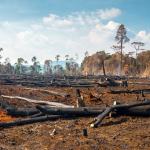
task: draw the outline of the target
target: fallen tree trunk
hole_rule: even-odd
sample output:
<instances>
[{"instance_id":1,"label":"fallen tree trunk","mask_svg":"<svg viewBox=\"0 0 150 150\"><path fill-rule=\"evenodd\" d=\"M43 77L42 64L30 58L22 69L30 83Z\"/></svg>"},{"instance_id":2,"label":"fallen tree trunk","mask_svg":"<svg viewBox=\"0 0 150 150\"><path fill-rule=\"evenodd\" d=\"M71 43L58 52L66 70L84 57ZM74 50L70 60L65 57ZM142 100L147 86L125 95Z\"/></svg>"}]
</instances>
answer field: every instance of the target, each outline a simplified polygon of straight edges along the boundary
<instances>
[{"instance_id":1,"label":"fallen tree trunk","mask_svg":"<svg viewBox=\"0 0 150 150\"><path fill-rule=\"evenodd\" d=\"M131 84L135 85L133 84L142 85L150 85L150 81L149 83L147 82L130 82L127 84Z\"/></svg>"},{"instance_id":2,"label":"fallen tree trunk","mask_svg":"<svg viewBox=\"0 0 150 150\"><path fill-rule=\"evenodd\" d=\"M138 90L111 90L110 93L113 94L120 94L124 93L135 94L142 94L140 93L147 94L145 93L150 94L150 89L140 89Z\"/></svg>"},{"instance_id":3,"label":"fallen tree trunk","mask_svg":"<svg viewBox=\"0 0 150 150\"><path fill-rule=\"evenodd\" d=\"M5 102L0 102L0 107L6 111L8 116L9 115L16 117L21 117L33 115L40 113L40 111L35 108L17 108L14 106Z\"/></svg>"},{"instance_id":4,"label":"fallen tree trunk","mask_svg":"<svg viewBox=\"0 0 150 150\"><path fill-rule=\"evenodd\" d=\"M7 108L6 110L8 115L10 115L16 117L21 117L34 115L39 113L40 111L35 108L19 108L15 109Z\"/></svg>"},{"instance_id":5,"label":"fallen tree trunk","mask_svg":"<svg viewBox=\"0 0 150 150\"><path fill-rule=\"evenodd\" d=\"M97 116L94 120L95 123L93 123L92 122L91 127L97 127L102 121L110 112L114 111L121 114L130 114L131 112L134 113L134 110L135 109L138 109L138 106L150 105L150 100L145 100L147 101L133 103L129 104L125 104L113 105L109 107L106 108L104 112ZM131 108L135 108L133 109ZM148 113L149 115L149 112Z\"/></svg>"},{"instance_id":6,"label":"fallen tree trunk","mask_svg":"<svg viewBox=\"0 0 150 150\"><path fill-rule=\"evenodd\" d=\"M23 88L26 90L36 91L45 92L56 96L60 96L65 98L70 96L70 95L66 93L58 92L50 90L39 89L31 88Z\"/></svg>"},{"instance_id":7,"label":"fallen tree trunk","mask_svg":"<svg viewBox=\"0 0 150 150\"><path fill-rule=\"evenodd\" d=\"M46 114L53 115L72 116L88 116L97 115L103 112L105 110L103 109L98 109L82 107L76 108L53 108L46 106L40 106L40 105L35 108L39 109L42 113Z\"/></svg>"},{"instance_id":8,"label":"fallen tree trunk","mask_svg":"<svg viewBox=\"0 0 150 150\"><path fill-rule=\"evenodd\" d=\"M63 103L51 102L47 101L35 100L23 97L15 96L11 96L1 95L1 97L11 99L17 99L26 101L32 103L39 104L50 105L52 107L60 107L69 108L73 108L74 106L62 104Z\"/></svg>"},{"instance_id":9,"label":"fallen tree trunk","mask_svg":"<svg viewBox=\"0 0 150 150\"><path fill-rule=\"evenodd\" d=\"M140 106L129 108L128 108L117 110L117 114L119 115L123 115L136 116L146 117L150 116L150 106L149 105L147 106Z\"/></svg>"},{"instance_id":10,"label":"fallen tree trunk","mask_svg":"<svg viewBox=\"0 0 150 150\"><path fill-rule=\"evenodd\" d=\"M23 119L10 122L4 123L0 123L0 128L8 128L14 126L18 126L30 124L40 122L51 120L55 120L59 118L61 118L61 116L55 115L56 116L52 115L54 116L43 116L32 118Z\"/></svg>"}]
</instances>

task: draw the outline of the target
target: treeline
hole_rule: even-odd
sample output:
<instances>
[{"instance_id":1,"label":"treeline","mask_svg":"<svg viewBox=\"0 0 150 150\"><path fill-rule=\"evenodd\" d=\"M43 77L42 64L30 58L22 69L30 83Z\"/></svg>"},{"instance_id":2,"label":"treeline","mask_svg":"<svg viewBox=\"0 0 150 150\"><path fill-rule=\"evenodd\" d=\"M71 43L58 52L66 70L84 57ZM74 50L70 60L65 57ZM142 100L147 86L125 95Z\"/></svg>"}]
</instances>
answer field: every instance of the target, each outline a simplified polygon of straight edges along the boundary
<instances>
[{"instance_id":1,"label":"treeline","mask_svg":"<svg viewBox=\"0 0 150 150\"><path fill-rule=\"evenodd\" d=\"M0 63L0 74L13 74L20 75L24 74L33 75L38 75L42 74L47 75L76 75L81 73L79 65L75 61L73 58L69 58L69 55L67 55L65 60L64 60L62 65L59 61L60 54L56 56L56 61L49 60L45 60L44 64L42 66L36 57L35 56L31 58L32 63L30 66L27 61L22 58L18 58L15 64L11 64L10 61L10 59L8 58L5 59L4 63Z\"/></svg>"}]
</instances>

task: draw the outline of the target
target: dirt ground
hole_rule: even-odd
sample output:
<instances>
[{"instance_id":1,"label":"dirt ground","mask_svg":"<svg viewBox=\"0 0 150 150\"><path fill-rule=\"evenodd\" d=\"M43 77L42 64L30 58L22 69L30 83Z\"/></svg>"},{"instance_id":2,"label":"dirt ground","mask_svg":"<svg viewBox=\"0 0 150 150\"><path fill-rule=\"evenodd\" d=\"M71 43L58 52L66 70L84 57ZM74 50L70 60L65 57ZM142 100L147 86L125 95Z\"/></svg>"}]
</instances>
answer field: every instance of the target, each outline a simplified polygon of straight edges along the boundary
<instances>
[{"instance_id":1,"label":"dirt ground","mask_svg":"<svg viewBox=\"0 0 150 150\"><path fill-rule=\"evenodd\" d=\"M90 124L94 117L84 118L65 119L61 119L54 121L48 121L40 123L33 123L35 124L13 127L6 129L0 129L0 150L64 150L95 150L104 149L108 150L133 149L137 150L139 149L146 150L150 149L150 118L135 117L123 116L113 118L109 118L104 119L102 125L97 128L90 128ZM111 105L114 101L125 102L129 102L143 99L142 95L134 94L111 94L107 92L111 89L109 88L96 87L94 88L81 88L81 93L87 106L98 106ZM76 105L75 88L56 88L52 87L43 89L52 89L56 91L64 92L68 93L72 96L66 99L59 97L36 91L32 91L26 90L21 86L10 86L0 85L0 93L6 95L22 96L34 99L61 102L65 104L69 104ZM7 100L1 98L0 100L7 101L12 104L18 107L35 107L31 104L20 100ZM5 112L1 108L0 113L0 122L8 122L14 120L21 118L12 118L11 116L7 116ZM149 86L133 85L128 87L128 89L134 89L149 88ZM83 129L87 128L88 136L83 136ZM90 96L91 92L93 96L94 95L101 97L100 99L96 99ZM150 94L147 94L145 98L150 99ZM120 89L123 87L116 87L112 89ZM53 136L52 133L55 129L55 133Z\"/></svg>"}]
</instances>

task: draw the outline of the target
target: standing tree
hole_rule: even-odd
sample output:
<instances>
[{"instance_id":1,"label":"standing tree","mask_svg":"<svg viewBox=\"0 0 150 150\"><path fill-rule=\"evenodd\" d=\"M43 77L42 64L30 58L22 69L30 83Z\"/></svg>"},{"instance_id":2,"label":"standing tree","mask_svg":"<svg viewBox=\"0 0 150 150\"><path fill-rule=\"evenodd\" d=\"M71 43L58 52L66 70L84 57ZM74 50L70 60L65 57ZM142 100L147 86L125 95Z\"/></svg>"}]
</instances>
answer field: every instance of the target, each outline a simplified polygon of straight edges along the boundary
<instances>
[{"instance_id":1,"label":"standing tree","mask_svg":"<svg viewBox=\"0 0 150 150\"><path fill-rule=\"evenodd\" d=\"M13 74L14 68L11 64L10 61L11 60L7 57L4 62L3 71L4 74Z\"/></svg>"},{"instance_id":2,"label":"standing tree","mask_svg":"<svg viewBox=\"0 0 150 150\"><path fill-rule=\"evenodd\" d=\"M44 72L47 76L48 75L52 74L52 60L48 59L50 60L45 60L44 65Z\"/></svg>"},{"instance_id":3,"label":"standing tree","mask_svg":"<svg viewBox=\"0 0 150 150\"><path fill-rule=\"evenodd\" d=\"M25 73L24 66L23 64L26 64L28 62L26 61L22 58L18 58L16 63L14 64L16 65L15 68L15 73L17 74L21 74Z\"/></svg>"},{"instance_id":4,"label":"standing tree","mask_svg":"<svg viewBox=\"0 0 150 150\"><path fill-rule=\"evenodd\" d=\"M138 52L143 49L140 48L145 45L143 44L145 43L139 42L134 42L130 44L135 48L136 58L136 73L138 73L138 64L137 60Z\"/></svg>"},{"instance_id":5,"label":"standing tree","mask_svg":"<svg viewBox=\"0 0 150 150\"><path fill-rule=\"evenodd\" d=\"M102 66L102 69L104 77L106 76L105 62L105 60L109 59L110 58L110 54L109 53L105 53L105 51L100 51L96 53L99 55L100 60L99 67L101 68Z\"/></svg>"},{"instance_id":6,"label":"standing tree","mask_svg":"<svg viewBox=\"0 0 150 150\"><path fill-rule=\"evenodd\" d=\"M65 55L65 60L68 61L69 59L69 55L67 55L69 54Z\"/></svg>"},{"instance_id":7,"label":"standing tree","mask_svg":"<svg viewBox=\"0 0 150 150\"><path fill-rule=\"evenodd\" d=\"M58 64L59 58L60 60L60 55L58 53L55 57L55 58Z\"/></svg>"},{"instance_id":8,"label":"standing tree","mask_svg":"<svg viewBox=\"0 0 150 150\"><path fill-rule=\"evenodd\" d=\"M87 50L85 53L85 57L88 57L89 56L89 52Z\"/></svg>"},{"instance_id":9,"label":"standing tree","mask_svg":"<svg viewBox=\"0 0 150 150\"><path fill-rule=\"evenodd\" d=\"M35 75L40 73L41 67L39 61L37 61L37 58L35 56L33 57L32 58L33 65L31 65L31 74Z\"/></svg>"},{"instance_id":10,"label":"standing tree","mask_svg":"<svg viewBox=\"0 0 150 150\"><path fill-rule=\"evenodd\" d=\"M0 48L0 52L3 51L3 48ZM0 56L0 60L2 58L1 54Z\"/></svg>"},{"instance_id":11,"label":"standing tree","mask_svg":"<svg viewBox=\"0 0 150 150\"><path fill-rule=\"evenodd\" d=\"M2 70L2 65L0 61L0 73ZM0 52L3 51L3 48L0 48ZM2 57L0 53L0 55L0 60Z\"/></svg>"},{"instance_id":12,"label":"standing tree","mask_svg":"<svg viewBox=\"0 0 150 150\"><path fill-rule=\"evenodd\" d=\"M69 65L69 55L67 55L69 54L65 55L65 62L66 60L65 65L66 65L65 68L65 73L67 76L70 70Z\"/></svg>"},{"instance_id":13,"label":"standing tree","mask_svg":"<svg viewBox=\"0 0 150 150\"><path fill-rule=\"evenodd\" d=\"M127 32L125 26L122 24L121 24L118 29L116 35L115 40L116 40L119 45L120 43L120 50L121 58L120 62L121 60L120 65L121 69L120 70L120 75L122 73L123 65L123 60L122 59L123 55L122 57L123 45L124 43L129 42L129 38L126 36Z\"/></svg>"}]
</instances>

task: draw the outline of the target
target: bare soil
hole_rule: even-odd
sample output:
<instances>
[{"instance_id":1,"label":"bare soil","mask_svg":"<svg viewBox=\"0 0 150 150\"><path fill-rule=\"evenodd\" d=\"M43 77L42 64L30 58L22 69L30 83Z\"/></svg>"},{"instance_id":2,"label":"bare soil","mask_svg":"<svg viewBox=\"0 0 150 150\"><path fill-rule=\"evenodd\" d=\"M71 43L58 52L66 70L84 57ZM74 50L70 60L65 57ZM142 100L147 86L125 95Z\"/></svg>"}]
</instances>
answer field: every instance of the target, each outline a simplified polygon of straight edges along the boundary
<instances>
[{"instance_id":1,"label":"bare soil","mask_svg":"<svg viewBox=\"0 0 150 150\"><path fill-rule=\"evenodd\" d=\"M78 149L87 150L112 149L116 150L125 149L136 149L134 150L143 149L148 150L150 147L150 117L144 118L140 117L120 116L121 117L111 118L107 117L103 122L101 126L97 128L90 128L90 122L93 121L93 117L84 118L60 119L56 121L49 121L27 125L9 128L7 129L0 129L0 150L65 150L80 150ZM81 93L87 106L97 106L112 105L113 101L126 102L130 102L144 99L141 95L135 94L111 94L107 92L111 89L109 88L95 88L81 88ZM28 97L32 99L37 99L41 100L61 102L65 104L69 104L76 105L75 88L53 88L55 87L43 88L46 89L51 89L57 91L69 93L71 97L66 99L58 96L53 96L42 92L25 90L23 86L10 86L0 85L0 93L6 95L10 95ZM0 100L7 101L16 106L17 107L34 107L35 105L19 100L7 100L1 98ZM14 118L10 116L7 116L5 112L1 108L0 113L0 122L8 122L14 120L21 118ZM134 89L149 88L149 86L134 85L127 88L130 89ZM95 99L90 96L91 92L94 95L99 95L101 99ZM83 129L87 128L88 136L83 136ZM150 94L147 94L145 98L150 99ZM116 89L120 89L123 87L116 87ZM55 128L55 133L53 136L52 134Z\"/></svg>"}]
</instances>

